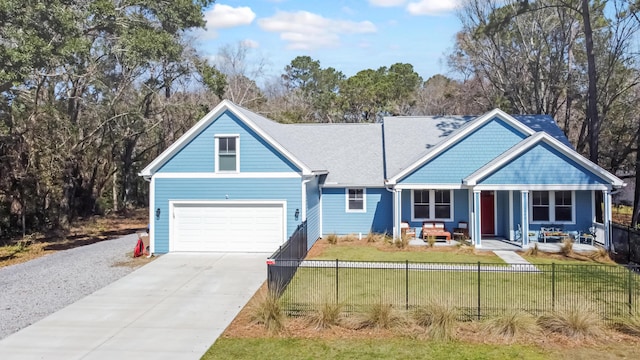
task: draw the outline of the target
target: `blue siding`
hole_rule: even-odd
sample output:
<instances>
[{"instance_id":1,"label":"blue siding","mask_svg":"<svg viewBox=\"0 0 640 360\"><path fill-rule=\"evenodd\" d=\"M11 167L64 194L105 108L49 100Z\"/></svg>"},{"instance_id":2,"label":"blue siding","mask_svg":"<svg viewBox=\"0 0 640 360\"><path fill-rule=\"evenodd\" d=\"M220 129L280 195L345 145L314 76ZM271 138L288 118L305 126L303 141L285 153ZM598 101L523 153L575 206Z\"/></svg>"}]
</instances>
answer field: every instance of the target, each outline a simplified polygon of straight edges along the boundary
<instances>
[{"instance_id":1,"label":"blue siding","mask_svg":"<svg viewBox=\"0 0 640 360\"><path fill-rule=\"evenodd\" d=\"M525 136L500 119L495 118L473 132L404 178L398 183L417 184L460 184L463 179L522 140Z\"/></svg>"},{"instance_id":2,"label":"blue siding","mask_svg":"<svg viewBox=\"0 0 640 360\"><path fill-rule=\"evenodd\" d=\"M453 201L454 205L453 214L453 222L445 222L445 227L450 231L457 226L458 222L463 221L470 223L469 214L469 206L468 189L457 189L453 191ZM401 221L409 222L411 227L422 228L422 221L411 221L412 208L411 195L412 190L402 190L402 202Z\"/></svg>"},{"instance_id":3,"label":"blue siding","mask_svg":"<svg viewBox=\"0 0 640 360\"><path fill-rule=\"evenodd\" d=\"M322 230L325 235L333 233L340 234L362 233L364 235L371 231L381 233L386 233L391 234L393 228L392 193L383 188L366 188L366 212L346 212L345 205L345 188L322 188Z\"/></svg>"},{"instance_id":4,"label":"blue siding","mask_svg":"<svg viewBox=\"0 0 640 360\"><path fill-rule=\"evenodd\" d=\"M592 191L575 191L575 217L576 215L575 224L561 224L562 228L566 231L587 231L592 223L593 210L592 195ZM519 223L521 225L521 215L520 211L521 195L519 191L514 191L514 229L517 229ZM547 222L543 224L537 223L531 223L530 219L529 230L534 231L539 231L542 225L547 225L552 223ZM530 194L530 202L531 200L531 192Z\"/></svg>"},{"instance_id":5,"label":"blue siding","mask_svg":"<svg viewBox=\"0 0 640 360\"><path fill-rule=\"evenodd\" d=\"M321 237L320 228L320 194L318 186L318 177L316 177L306 184L306 191L307 195L306 199L307 203L307 226L308 248L310 249L317 239Z\"/></svg>"},{"instance_id":6,"label":"blue siding","mask_svg":"<svg viewBox=\"0 0 640 360\"><path fill-rule=\"evenodd\" d=\"M607 184L604 180L598 177L571 159L545 143L541 143L516 158L478 183L480 184Z\"/></svg>"},{"instance_id":7,"label":"blue siding","mask_svg":"<svg viewBox=\"0 0 640 360\"><path fill-rule=\"evenodd\" d=\"M226 111L216 119L161 167L157 172L215 172L215 148L214 143L216 134L239 134L240 172L281 172L300 171L294 165L231 113Z\"/></svg>"},{"instance_id":8,"label":"blue siding","mask_svg":"<svg viewBox=\"0 0 640 360\"><path fill-rule=\"evenodd\" d=\"M295 209L300 209L302 204L301 197L301 180L297 178L253 179L236 178L232 179L175 179L155 178L155 207L160 209L160 218L155 220L154 234L155 244L155 253L166 253L169 249L169 200L223 200L228 196L228 200L285 200L287 208L286 220L287 224L287 238L291 235L299 223L294 217ZM247 230L251 230L251 224L247 224Z\"/></svg>"}]
</instances>

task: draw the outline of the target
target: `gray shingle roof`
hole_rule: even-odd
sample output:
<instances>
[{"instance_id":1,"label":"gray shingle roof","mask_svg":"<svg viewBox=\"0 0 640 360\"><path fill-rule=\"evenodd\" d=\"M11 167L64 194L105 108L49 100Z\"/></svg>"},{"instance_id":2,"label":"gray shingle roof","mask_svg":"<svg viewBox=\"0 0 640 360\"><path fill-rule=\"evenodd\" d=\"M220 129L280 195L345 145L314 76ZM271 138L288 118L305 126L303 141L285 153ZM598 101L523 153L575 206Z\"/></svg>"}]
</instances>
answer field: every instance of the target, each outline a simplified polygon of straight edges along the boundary
<instances>
[{"instance_id":1,"label":"gray shingle roof","mask_svg":"<svg viewBox=\"0 0 640 360\"><path fill-rule=\"evenodd\" d=\"M469 116L385 117L383 124L280 124L241 107L236 108L313 171L329 171L325 185L354 186L382 186L385 179L393 176L423 157L435 146L451 135L459 131L478 116ZM544 131L564 144L571 145L552 117L547 115L515 115L513 117L535 131ZM383 147L386 151L383 157Z\"/></svg>"},{"instance_id":2,"label":"gray shingle roof","mask_svg":"<svg viewBox=\"0 0 640 360\"><path fill-rule=\"evenodd\" d=\"M324 185L333 185L382 186L384 183L382 147L382 124L280 124L248 110L239 107L240 111L312 170L325 170L329 172Z\"/></svg>"}]
</instances>

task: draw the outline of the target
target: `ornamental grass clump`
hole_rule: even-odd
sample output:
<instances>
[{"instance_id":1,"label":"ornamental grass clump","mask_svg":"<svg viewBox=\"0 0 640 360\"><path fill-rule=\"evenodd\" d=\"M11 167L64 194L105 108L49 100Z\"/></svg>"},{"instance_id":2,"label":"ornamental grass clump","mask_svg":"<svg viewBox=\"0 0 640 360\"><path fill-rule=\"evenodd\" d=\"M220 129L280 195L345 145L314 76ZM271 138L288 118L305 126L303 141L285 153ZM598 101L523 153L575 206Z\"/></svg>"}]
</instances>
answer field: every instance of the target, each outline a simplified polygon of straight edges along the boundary
<instances>
[{"instance_id":1,"label":"ornamental grass clump","mask_svg":"<svg viewBox=\"0 0 640 360\"><path fill-rule=\"evenodd\" d=\"M412 317L416 324L427 329L427 334L433 339L447 341L453 339L458 316L458 312L454 306L449 301L437 300L431 300L424 306L419 307L412 312Z\"/></svg>"},{"instance_id":2,"label":"ornamental grass clump","mask_svg":"<svg viewBox=\"0 0 640 360\"><path fill-rule=\"evenodd\" d=\"M518 309L511 309L495 317L489 319L484 322L482 327L484 332L492 335L492 336L504 338L509 340L538 332L539 329L535 318L530 314Z\"/></svg>"},{"instance_id":3,"label":"ornamental grass clump","mask_svg":"<svg viewBox=\"0 0 640 360\"><path fill-rule=\"evenodd\" d=\"M427 242L429 246L430 247L434 247L434 246L436 242L436 237L432 235L429 235L427 238Z\"/></svg>"},{"instance_id":4,"label":"ornamental grass clump","mask_svg":"<svg viewBox=\"0 0 640 360\"><path fill-rule=\"evenodd\" d=\"M606 262L610 261L610 259L608 251L604 248L599 247L598 249L587 254L587 257L594 261L599 262Z\"/></svg>"},{"instance_id":5,"label":"ornamental grass clump","mask_svg":"<svg viewBox=\"0 0 640 360\"><path fill-rule=\"evenodd\" d=\"M400 249L404 249L408 246L409 242L409 238L407 235L403 235L398 238L395 239L394 243L395 247Z\"/></svg>"},{"instance_id":6,"label":"ornamental grass clump","mask_svg":"<svg viewBox=\"0 0 640 360\"><path fill-rule=\"evenodd\" d=\"M640 315L636 314L636 315L630 317L620 318L616 319L613 324L613 327L617 330L626 334L635 336L640 337Z\"/></svg>"},{"instance_id":7,"label":"ornamental grass clump","mask_svg":"<svg viewBox=\"0 0 640 360\"><path fill-rule=\"evenodd\" d=\"M537 256L539 255L539 251L538 242L534 242L533 245L526 250L525 255L530 256Z\"/></svg>"},{"instance_id":8,"label":"ornamental grass clump","mask_svg":"<svg viewBox=\"0 0 640 360\"><path fill-rule=\"evenodd\" d=\"M568 239L564 239L560 248L560 252L565 256L569 256L573 254L573 242L571 239L567 238Z\"/></svg>"},{"instance_id":9,"label":"ornamental grass clump","mask_svg":"<svg viewBox=\"0 0 640 360\"><path fill-rule=\"evenodd\" d=\"M558 310L551 314L541 316L538 320L538 325L547 330L575 338L585 338L596 337L602 335L602 321L596 312L588 306L581 306L577 304L572 308L567 308Z\"/></svg>"},{"instance_id":10,"label":"ornamental grass clump","mask_svg":"<svg viewBox=\"0 0 640 360\"><path fill-rule=\"evenodd\" d=\"M327 236L327 242L330 244L334 245L338 243L338 238L337 234L333 233Z\"/></svg>"},{"instance_id":11,"label":"ornamental grass clump","mask_svg":"<svg viewBox=\"0 0 640 360\"><path fill-rule=\"evenodd\" d=\"M391 304L377 303L371 305L364 314L362 319L359 323L359 328L372 328L387 329L406 324L406 320L400 313L395 310Z\"/></svg>"},{"instance_id":12,"label":"ornamental grass clump","mask_svg":"<svg viewBox=\"0 0 640 360\"><path fill-rule=\"evenodd\" d=\"M325 301L316 307L312 312L307 315L309 325L310 325L319 330L324 329L330 328L339 324L341 320L342 316L342 310L343 306L337 303Z\"/></svg>"},{"instance_id":13,"label":"ornamental grass clump","mask_svg":"<svg viewBox=\"0 0 640 360\"><path fill-rule=\"evenodd\" d=\"M258 297L257 301L253 306L251 310L251 319L254 323L264 325L265 329L271 332L279 332L284 329L285 315L280 305L278 297L273 291L266 291Z\"/></svg>"}]
</instances>

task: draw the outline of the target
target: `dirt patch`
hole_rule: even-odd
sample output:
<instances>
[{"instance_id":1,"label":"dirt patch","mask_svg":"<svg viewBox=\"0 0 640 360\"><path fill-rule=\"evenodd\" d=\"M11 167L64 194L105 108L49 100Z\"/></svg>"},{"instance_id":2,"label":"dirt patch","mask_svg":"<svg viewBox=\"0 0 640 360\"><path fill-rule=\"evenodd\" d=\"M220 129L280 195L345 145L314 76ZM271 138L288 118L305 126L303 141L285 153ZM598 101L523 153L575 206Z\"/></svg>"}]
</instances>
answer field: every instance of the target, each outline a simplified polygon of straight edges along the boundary
<instances>
[{"instance_id":1,"label":"dirt patch","mask_svg":"<svg viewBox=\"0 0 640 360\"><path fill-rule=\"evenodd\" d=\"M22 239L14 239L7 245L0 247L0 267L12 265L28 261L54 252L78 247L116 238L136 232L146 231L148 220L148 209L136 209L124 212L102 216L96 216L79 220L67 231L58 230L43 234L34 234Z\"/></svg>"}]
</instances>

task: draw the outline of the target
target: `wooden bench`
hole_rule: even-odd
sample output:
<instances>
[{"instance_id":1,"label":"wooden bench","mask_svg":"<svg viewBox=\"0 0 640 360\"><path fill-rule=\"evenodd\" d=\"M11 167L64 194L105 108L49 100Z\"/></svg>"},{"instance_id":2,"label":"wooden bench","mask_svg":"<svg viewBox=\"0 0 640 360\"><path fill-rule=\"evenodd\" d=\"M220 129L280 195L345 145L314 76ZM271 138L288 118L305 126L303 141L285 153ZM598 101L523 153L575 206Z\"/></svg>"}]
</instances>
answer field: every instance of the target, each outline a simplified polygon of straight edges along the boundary
<instances>
[{"instance_id":1,"label":"wooden bench","mask_svg":"<svg viewBox=\"0 0 640 360\"><path fill-rule=\"evenodd\" d=\"M444 222L434 221L424 221L422 227L422 238L426 241L430 237L435 237L436 239L440 237L444 237L448 243L451 239L451 233L447 231L445 227Z\"/></svg>"}]
</instances>

